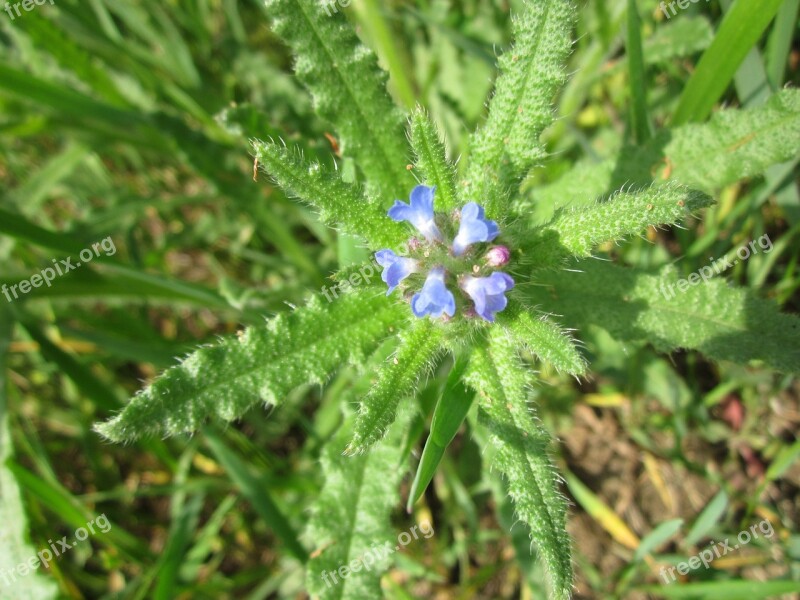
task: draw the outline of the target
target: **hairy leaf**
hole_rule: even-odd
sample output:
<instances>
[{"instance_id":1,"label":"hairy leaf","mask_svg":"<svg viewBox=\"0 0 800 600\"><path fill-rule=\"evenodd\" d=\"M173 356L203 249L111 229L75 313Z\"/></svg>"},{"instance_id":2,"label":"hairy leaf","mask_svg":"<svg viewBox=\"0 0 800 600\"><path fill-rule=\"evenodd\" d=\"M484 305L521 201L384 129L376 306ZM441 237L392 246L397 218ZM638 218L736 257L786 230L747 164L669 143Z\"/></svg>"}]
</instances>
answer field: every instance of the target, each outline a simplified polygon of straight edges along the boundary
<instances>
[{"instance_id":1,"label":"hairy leaf","mask_svg":"<svg viewBox=\"0 0 800 600\"><path fill-rule=\"evenodd\" d=\"M794 158L800 151L800 90L784 90L771 98L765 105L750 109L719 111L706 125L688 125L677 129L665 149L665 154L672 169L671 178L691 186L706 190L713 190L742 179L763 173L767 167Z\"/></svg>"},{"instance_id":2,"label":"hairy leaf","mask_svg":"<svg viewBox=\"0 0 800 600\"><path fill-rule=\"evenodd\" d=\"M570 597L573 576L571 560L570 539L566 531L566 500L559 491L559 478L548 456L549 435L537 422L527 402L530 381L529 372L519 361L513 350L513 341L500 329L493 330L488 348L478 347L474 349L467 380L480 394L479 421L490 433L490 442L495 452L492 463L504 474L519 518L530 527L533 540L544 562L553 597L564 600Z\"/></svg>"},{"instance_id":3,"label":"hairy leaf","mask_svg":"<svg viewBox=\"0 0 800 600\"><path fill-rule=\"evenodd\" d=\"M731 287L708 265L692 279L699 282L693 285L687 279L684 293L676 286L679 278L674 268L668 266L659 274L647 274L600 261L579 261L574 268L581 271L542 271L537 285L524 289L529 301L561 314L566 325L581 330L593 325L603 328L619 339L630 341L648 341L663 352L679 348L697 349L712 359L745 363L755 360L762 361L770 367L787 372L800 372L800 320L796 316L780 313L774 303L759 298L747 290ZM700 275L712 278L704 282Z\"/></svg>"},{"instance_id":4,"label":"hairy leaf","mask_svg":"<svg viewBox=\"0 0 800 600\"><path fill-rule=\"evenodd\" d=\"M447 161L445 146L441 140L436 126L430 119L425 111L418 107L412 115L410 123L410 134L411 144L415 154L415 165L422 175L425 184L436 187L436 193L435 204L436 210L445 211L458 207L454 167Z\"/></svg>"},{"instance_id":5,"label":"hairy leaf","mask_svg":"<svg viewBox=\"0 0 800 600\"><path fill-rule=\"evenodd\" d=\"M387 436L368 453L353 457L342 454L350 434L349 428L345 427L324 447L321 460L325 483L306 532L307 536L317 547L308 564L306 582L309 593L323 600L359 600L381 597L380 575L387 568L389 556L396 550L391 540L390 515L398 496L397 488L405 469L398 468L402 456L403 439L409 418L401 416L390 430ZM346 579L337 573L340 567L349 565L356 560L361 568L351 571Z\"/></svg>"},{"instance_id":6,"label":"hairy leaf","mask_svg":"<svg viewBox=\"0 0 800 600\"><path fill-rule=\"evenodd\" d=\"M183 360L181 364L167 370L148 387L138 393L119 415L96 428L101 434L114 441L125 441L147 434L167 435L194 431L211 415L227 421L237 418L258 401L278 405L293 388L305 383L322 383L333 370L347 361L358 361L375 348L380 341L405 314L407 307L370 292L346 295L328 305L315 296L307 306L272 319L264 326L250 327L239 336L224 339L219 343L201 348Z\"/></svg>"},{"instance_id":7,"label":"hairy leaf","mask_svg":"<svg viewBox=\"0 0 800 600\"><path fill-rule=\"evenodd\" d=\"M553 101L556 93L566 80L567 74L564 64L571 47L571 31L575 14L573 5L567 0L527 0L523 11L514 18L513 29L515 44L500 57L497 64L500 70L486 123L478 130L473 138L467 175L466 199L482 204L491 218L500 218L505 212L505 189L544 156L545 152L539 142L539 134L553 121Z\"/></svg>"},{"instance_id":8,"label":"hairy leaf","mask_svg":"<svg viewBox=\"0 0 800 600\"><path fill-rule=\"evenodd\" d=\"M538 266L550 265L569 255L584 257L590 256L597 245L607 241L616 241L630 235L641 234L647 227L675 223L687 214L712 204L713 200L705 194L674 184L652 186L636 191L618 193L606 201L597 202L593 205L561 209L551 222L531 236L531 240L524 246L527 261L531 261Z\"/></svg>"},{"instance_id":9,"label":"hairy leaf","mask_svg":"<svg viewBox=\"0 0 800 600\"><path fill-rule=\"evenodd\" d=\"M792 159L800 152L800 90L784 90L771 98L765 105L750 109L733 109L718 111L707 124L692 124L659 133L654 140L642 148L625 147L613 157L599 161L584 159L554 183L536 189L532 194L534 202L557 208L572 204L588 204L626 185L645 185L656 180L670 179L711 194L723 187L744 178L761 174L770 166Z\"/></svg>"},{"instance_id":10,"label":"hairy leaf","mask_svg":"<svg viewBox=\"0 0 800 600\"><path fill-rule=\"evenodd\" d=\"M360 453L368 450L370 446L380 439L394 420L398 405L401 400L415 393L420 378L429 369L441 350L441 328L436 326L430 319L425 318L414 322L410 328L401 334L400 344L397 350L378 374L377 381L362 401L355 425L353 439L348 449L348 453Z\"/></svg>"},{"instance_id":11,"label":"hairy leaf","mask_svg":"<svg viewBox=\"0 0 800 600\"><path fill-rule=\"evenodd\" d=\"M529 312L524 310L507 310L500 317L499 321L506 329L510 338L514 341L515 346L523 347L541 359L551 364L560 371L564 371L573 375L581 375L585 373L586 367L586 361L578 350L573 339L560 327L544 315L534 316Z\"/></svg>"},{"instance_id":12,"label":"hairy leaf","mask_svg":"<svg viewBox=\"0 0 800 600\"><path fill-rule=\"evenodd\" d=\"M405 168L408 161L402 114L393 104L385 89L387 75L379 69L374 53L359 41L348 21L340 11L330 15L325 12L324 4L315 0L266 0L267 12L273 22L275 31L289 44L296 58L295 72L298 77L312 92L317 112L336 126L343 152L353 156L371 184L376 184L381 193L403 199L413 181Z\"/></svg>"},{"instance_id":13,"label":"hairy leaf","mask_svg":"<svg viewBox=\"0 0 800 600\"><path fill-rule=\"evenodd\" d=\"M292 195L318 209L322 220L342 232L364 238L372 248L397 247L407 238L406 230L387 217L385 208L362 192L357 186L343 182L338 174L330 172L316 162L306 163L299 154L278 143L255 140L253 144L256 158L287 194Z\"/></svg>"}]
</instances>

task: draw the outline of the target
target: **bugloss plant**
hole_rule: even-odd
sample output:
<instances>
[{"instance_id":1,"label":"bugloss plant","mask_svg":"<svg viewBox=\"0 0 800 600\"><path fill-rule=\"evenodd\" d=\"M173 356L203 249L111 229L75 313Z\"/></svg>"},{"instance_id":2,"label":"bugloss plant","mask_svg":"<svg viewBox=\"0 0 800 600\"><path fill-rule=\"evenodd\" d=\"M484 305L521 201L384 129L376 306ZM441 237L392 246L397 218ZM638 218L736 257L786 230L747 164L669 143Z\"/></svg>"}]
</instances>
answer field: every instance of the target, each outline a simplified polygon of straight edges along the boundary
<instances>
[{"instance_id":1,"label":"bugloss plant","mask_svg":"<svg viewBox=\"0 0 800 600\"><path fill-rule=\"evenodd\" d=\"M732 163L751 176L797 152L797 141L785 128L797 128L798 93L790 90L751 114L727 110L707 125L691 125L660 133L636 151L623 149L621 163L579 165L572 174L529 196L519 190L524 177L547 156L539 135L553 120L552 100L566 80L565 62L570 52L575 7L565 0L531 0L514 19L515 44L499 57L499 73L485 122L473 136L460 170L448 159L444 141L422 107L407 116L393 104L385 89L386 76L341 13L331 16L314 0L267 0L274 28L296 55L296 74L313 95L317 112L335 126L343 154L356 162L362 183L344 180L337 168L305 160L301 153L275 141L253 140L255 159L280 187L317 210L321 220L342 232L361 238L383 268L384 287L366 283L328 304L313 295L303 306L190 355L141 391L117 417L97 429L110 440L125 441L147 434L165 435L196 431L210 416L233 421L258 402L277 405L301 383L322 383L347 362L366 371L358 414L331 440L322 458L327 480L308 530L318 551L308 561L308 589L324 598L370 598L379 596L380 567L355 573L336 587L324 586L320 574L348 564L389 533L389 515L397 500L408 421L406 406L433 367L449 367L408 501L409 509L425 490L445 450L476 403L477 420L471 421L479 438L488 440L493 465L505 475L507 490L546 567L553 598L569 598L573 579L565 500L559 489L559 477L548 456L548 436L528 401L536 376L528 361L530 354L577 378L586 373L586 362L569 331L601 327L623 340L650 342L661 350L698 349L714 360L762 361L778 369L798 370L798 319L779 313L774 306L718 279L692 288L667 303L659 290L678 279L673 268L650 274L591 259L599 244L641 234L647 227L673 224L711 204L714 189L732 180ZM536 200L551 195L556 212L544 220L532 215ZM763 130L782 126L781 135L763 135ZM672 147L674 160L665 168L664 156ZM719 153L730 153L721 166Z\"/></svg>"}]
</instances>

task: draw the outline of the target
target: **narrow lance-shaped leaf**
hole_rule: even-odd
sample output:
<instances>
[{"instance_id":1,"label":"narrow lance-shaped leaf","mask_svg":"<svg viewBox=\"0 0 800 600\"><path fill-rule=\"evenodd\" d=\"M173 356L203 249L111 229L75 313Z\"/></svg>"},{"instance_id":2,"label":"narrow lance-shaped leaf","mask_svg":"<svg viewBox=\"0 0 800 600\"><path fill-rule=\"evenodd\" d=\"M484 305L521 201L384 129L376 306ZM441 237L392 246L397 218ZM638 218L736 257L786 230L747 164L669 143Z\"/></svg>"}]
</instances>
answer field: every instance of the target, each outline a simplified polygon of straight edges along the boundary
<instances>
[{"instance_id":1,"label":"narrow lance-shaped leaf","mask_svg":"<svg viewBox=\"0 0 800 600\"><path fill-rule=\"evenodd\" d=\"M410 137L415 156L415 166L423 177L423 184L436 187L436 209L442 211L448 211L458 207L454 168L447 160L445 146L440 137L436 126L422 108L418 107L412 115L410 122Z\"/></svg>"},{"instance_id":2,"label":"narrow lance-shaped leaf","mask_svg":"<svg viewBox=\"0 0 800 600\"><path fill-rule=\"evenodd\" d=\"M354 157L370 183L377 184L380 191L391 199L405 197L411 179L405 168L408 161L403 128L403 114L393 104L385 89L387 75L379 69L374 53L359 41L346 17L338 10L331 14L326 14L324 3L313 0L266 0L267 14L272 19L275 31L289 44L296 58L295 73L312 92L318 113L335 125L340 138L343 152Z\"/></svg>"},{"instance_id":3,"label":"narrow lance-shaped leaf","mask_svg":"<svg viewBox=\"0 0 800 600\"><path fill-rule=\"evenodd\" d=\"M333 370L347 361L356 361L372 350L405 315L406 307L370 292L349 294L327 304L315 296L308 305L272 319L264 326L248 328L240 335L200 349L175 366L166 371L148 387L138 393L119 415L108 422L97 426L98 432L114 441L130 440L146 434L168 435L196 430L208 417L215 416L227 421L237 418L258 401L278 405L293 388L305 383L322 383Z\"/></svg>"},{"instance_id":4,"label":"narrow lance-shaped leaf","mask_svg":"<svg viewBox=\"0 0 800 600\"><path fill-rule=\"evenodd\" d=\"M407 414L401 414L385 438L368 453L353 457L342 454L350 434L350 427L345 427L324 447L321 458L322 468L325 483L306 532L306 537L317 546L307 567L306 585L312 596L325 600L359 600L382 597L380 578L396 548L391 539L390 515L397 500L397 487L405 471L397 466L401 460L404 435L408 422ZM349 567L354 560L361 566L351 570L347 578L341 578L339 569L343 566Z\"/></svg>"},{"instance_id":5,"label":"narrow lance-shaped leaf","mask_svg":"<svg viewBox=\"0 0 800 600\"><path fill-rule=\"evenodd\" d=\"M568 256L589 257L598 244L609 241L616 241L630 235L640 234L649 226L672 224L691 212L713 204L713 200L705 194L674 184L656 185L637 191L619 193L608 200L589 206L564 209L558 212L553 220L534 234L524 248L527 260L539 266L551 265Z\"/></svg>"},{"instance_id":6,"label":"narrow lance-shaped leaf","mask_svg":"<svg viewBox=\"0 0 800 600\"><path fill-rule=\"evenodd\" d=\"M545 152L539 142L540 133L553 121L553 102L556 92L566 80L567 74L564 64L571 47L571 31L575 15L573 5L567 0L529 0L524 3L524 10L514 17L513 30L515 42L497 61L500 70L486 123L476 132L471 146L467 176L466 199L482 204L491 218L500 218L505 212L506 188L544 156Z\"/></svg>"},{"instance_id":7,"label":"narrow lance-shaped leaf","mask_svg":"<svg viewBox=\"0 0 800 600\"><path fill-rule=\"evenodd\" d=\"M413 505L424 493L445 453L446 449L454 438L465 419L474 399L474 393L465 389L465 385L462 380L468 364L468 358L460 355L456 360L445 383L440 397L435 407L429 435L425 445L407 502L407 509L410 514Z\"/></svg>"},{"instance_id":8,"label":"narrow lance-shaped leaf","mask_svg":"<svg viewBox=\"0 0 800 600\"><path fill-rule=\"evenodd\" d=\"M680 348L695 349L715 360L728 360L740 363L756 360L764 361L769 367L788 372L800 372L800 320L796 316L780 313L774 303L759 298L747 290L729 286L724 279L724 261L707 265L678 287L679 279L674 267L667 267L659 274L649 274L598 261L580 261L573 268L581 271L543 271L536 276L540 285L527 287L524 292L529 302L559 313L567 326L582 330L594 325L606 330L619 339L627 341L648 341L662 352Z\"/></svg>"},{"instance_id":9,"label":"narrow lance-shaped leaf","mask_svg":"<svg viewBox=\"0 0 800 600\"><path fill-rule=\"evenodd\" d=\"M490 432L490 442L495 452L493 463L504 475L519 518L530 527L532 536L545 565L553 596L559 599L569 598L572 585L572 572L570 542L566 529L566 501L559 490L559 478L548 455L549 435L537 422L527 401L530 376L515 353L513 342L504 331L495 327L490 336L488 348L478 347L474 349L467 377L468 383L479 392L479 422Z\"/></svg>"},{"instance_id":10,"label":"narrow lance-shaped leaf","mask_svg":"<svg viewBox=\"0 0 800 600\"><path fill-rule=\"evenodd\" d=\"M357 186L343 182L338 174L329 171L316 162L306 163L299 154L278 143L255 140L253 144L255 157L285 192L317 208L321 219L326 223L345 233L362 237L374 248L399 246L407 237L405 229L387 217L385 209L365 195Z\"/></svg>"},{"instance_id":11,"label":"narrow lance-shaped leaf","mask_svg":"<svg viewBox=\"0 0 800 600\"><path fill-rule=\"evenodd\" d=\"M437 356L441 351L441 328L436 326L429 318L415 321L410 328L401 334L400 346L378 373L377 381L362 401L355 425L353 439L348 448L348 453L360 453L365 451L385 434L386 430L394 420L398 405L402 399L413 395L423 374L430 369Z\"/></svg>"}]
</instances>

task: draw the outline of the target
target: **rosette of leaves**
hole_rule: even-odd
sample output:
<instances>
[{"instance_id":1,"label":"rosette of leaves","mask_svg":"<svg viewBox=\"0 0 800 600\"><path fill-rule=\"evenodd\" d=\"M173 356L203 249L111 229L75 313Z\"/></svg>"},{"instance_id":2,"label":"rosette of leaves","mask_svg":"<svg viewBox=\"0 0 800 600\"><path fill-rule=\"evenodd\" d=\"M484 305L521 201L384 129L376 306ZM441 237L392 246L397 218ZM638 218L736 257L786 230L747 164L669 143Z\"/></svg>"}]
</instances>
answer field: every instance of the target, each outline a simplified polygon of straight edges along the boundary
<instances>
[{"instance_id":1,"label":"rosette of leaves","mask_svg":"<svg viewBox=\"0 0 800 600\"><path fill-rule=\"evenodd\" d=\"M164 435L193 432L211 417L230 422L258 403L279 405L294 388L307 383L322 384L344 364L380 369L361 396L359 413L334 439L323 463L327 481L309 529L321 550L308 559L308 588L324 598L370 598L379 592L380 569L361 570L335 586L321 586L320 573L358 558L360 551L388 536L390 512L397 502L403 421L395 422L401 403L408 404L434 366L453 365L436 407L408 505L420 496L474 402L480 434L492 447L493 464L505 477L507 490L545 566L553 598L569 598L573 579L565 500L559 489L560 479L548 456L549 437L528 401L535 374L523 356L535 356L574 376L584 375L587 365L571 332L597 326L624 340L647 341L660 350L695 349L716 360L760 361L779 370L798 371L798 320L746 291L728 286L720 277L671 297L661 291L677 282L676 271L641 272L591 258L599 244L641 234L647 227L673 224L713 202L708 193L724 176L714 164L718 157L694 154L693 163L680 171L686 178L653 176L653 167L662 161L664 142L631 157L637 182L608 195L609 172L567 182L571 198L584 198L573 206L561 205L547 222L536 224L519 189L524 176L547 156L539 135L553 120L552 100L566 80L565 62L570 52L575 6L564 0L530 0L514 18L514 45L499 56L499 72L485 122L473 135L460 174L448 158L444 141L422 108L406 116L385 91L386 76L340 12L330 16L316 0L267 0L274 30L294 51L296 74L313 96L316 111L335 128L343 155L354 160L362 184L345 181L335 167L305 160L301 153L276 141L253 140L254 154L262 168L290 195L316 209L322 222L357 238L378 255L391 288L400 281L387 270L396 260L438 256L443 268L427 265L437 287L427 298L443 302L435 311L414 301L429 283L421 274L404 281L400 291L387 295L373 263L347 268L336 278L360 283L327 302L316 294L301 306L231 338L199 349L138 393L121 413L97 429L110 440L127 441L148 434ZM774 102L744 119L734 110L706 125L690 125L670 132L671 144L693 141L688 150L728 137L737 154L723 165L727 173L735 159L752 175L797 153L798 92L786 91ZM436 209L422 229L458 235L462 208L489 228L456 251L432 234L421 246L417 231L386 213L419 184L432 196ZM472 271L478 276L502 264L504 295L489 312L476 310L477 299L458 283ZM781 122L781 135L758 135L773 122ZM389 359L377 358L387 342L395 347Z\"/></svg>"}]
</instances>

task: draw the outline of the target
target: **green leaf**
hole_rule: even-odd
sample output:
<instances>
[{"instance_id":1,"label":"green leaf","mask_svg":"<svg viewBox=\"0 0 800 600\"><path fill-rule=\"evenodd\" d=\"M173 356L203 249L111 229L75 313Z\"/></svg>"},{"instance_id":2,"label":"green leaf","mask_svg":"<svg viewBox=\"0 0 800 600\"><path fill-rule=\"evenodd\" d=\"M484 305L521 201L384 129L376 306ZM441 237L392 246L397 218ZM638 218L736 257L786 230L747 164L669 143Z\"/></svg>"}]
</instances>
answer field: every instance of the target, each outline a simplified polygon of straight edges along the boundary
<instances>
[{"instance_id":1,"label":"green leaf","mask_svg":"<svg viewBox=\"0 0 800 600\"><path fill-rule=\"evenodd\" d=\"M544 315L534 316L529 312L522 310L515 311L507 309L498 316L498 323L507 329L509 336L513 338L515 345L524 348L541 359L551 364L560 371L564 371L572 375L583 375L586 370L586 360L579 352L573 339L560 327Z\"/></svg>"},{"instance_id":2,"label":"green leaf","mask_svg":"<svg viewBox=\"0 0 800 600\"><path fill-rule=\"evenodd\" d=\"M717 112L707 125L688 125L673 132L672 140L665 146L665 154L672 169L671 178L693 187L710 191L742 179L763 173L769 166L794 158L800 150L800 90L784 90L770 98L766 105L744 110L725 110Z\"/></svg>"},{"instance_id":3,"label":"green leaf","mask_svg":"<svg viewBox=\"0 0 800 600\"><path fill-rule=\"evenodd\" d=\"M644 43L644 56L646 64L651 64L669 61L674 58L689 56L708 47L713 39L713 29L708 19L702 16L695 17L685 16L680 19L674 19L661 25Z\"/></svg>"},{"instance_id":4,"label":"green leaf","mask_svg":"<svg viewBox=\"0 0 800 600\"><path fill-rule=\"evenodd\" d=\"M6 462L11 456L13 450L7 408L7 399L6 358L12 334L14 322L7 308L0 306L0 519L4 525L0 529L0 573L4 579L0 588L0 600L17 600L21 598L36 600L49 600L57 597L57 589L54 582L38 571L23 576L16 571L19 564L26 563L32 558L36 558L37 550L27 540L27 520L22 501L21 492L13 473L6 467Z\"/></svg>"},{"instance_id":5,"label":"green leaf","mask_svg":"<svg viewBox=\"0 0 800 600\"><path fill-rule=\"evenodd\" d=\"M524 249L527 261L531 261L538 266L552 265L561 258L571 255L582 257L590 256L597 245L609 241L617 241L629 235L641 234L647 227L674 223L689 213L712 204L713 200L706 194L692 190L680 185L655 185L638 191L620 192L606 201L598 202L593 205L562 209L549 224L534 234Z\"/></svg>"},{"instance_id":6,"label":"green leaf","mask_svg":"<svg viewBox=\"0 0 800 600\"><path fill-rule=\"evenodd\" d=\"M84 133L90 131L113 139L160 150L164 149L165 141L158 130L141 114L120 109L92 98L69 87L40 79L28 73L0 64L0 92L17 97L26 102L38 104L68 120L69 126L74 127Z\"/></svg>"},{"instance_id":7,"label":"green leaf","mask_svg":"<svg viewBox=\"0 0 800 600\"><path fill-rule=\"evenodd\" d=\"M776 580L763 582L759 581L729 580L727 581L714 581L676 585L650 586L639 588L642 592L668 598L684 598L693 600L699 598L706 600L755 600L775 598L783 594L790 594L800 589L800 584L795 581Z\"/></svg>"},{"instance_id":8,"label":"green leaf","mask_svg":"<svg viewBox=\"0 0 800 600\"><path fill-rule=\"evenodd\" d=\"M715 103L721 98L748 52L757 42L781 6L783 0L763 0L759 3L748 0L736 0L734 6L726 13L711 45L703 55L685 87L672 120L673 126L681 125L690 121L704 121L711 112Z\"/></svg>"},{"instance_id":9,"label":"green leaf","mask_svg":"<svg viewBox=\"0 0 800 600\"><path fill-rule=\"evenodd\" d=\"M794 158L800 150L800 90L789 89L776 94L765 105L749 109L733 109L718 111L707 124L693 124L662 132L643 148L625 147L614 156L600 161L587 159L580 161L569 171L553 183L536 189L532 197L536 203L558 208L571 204L585 204L607 195L625 185L648 185L654 180L654 172L660 173L655 179L667 178L711 194L725 186L745 178L762 174L768 167ZM518 212L527 210L524 202Z\"/></svg>"},{"instance_id":10,"label":"green leaf","mask_svg":"<svg viewBox=\"0 0 800 600\"><path fill-rule=\"evenodd\" d=\"M637 144L645 144L652 136L652 129L649 119L646 100L647 86L645 75L645 60L643 54L641 35L641 21L636 0L628 0L627 9L626 54L628 58L628 63L630 80L632 125Z\"/></svg>"},{"instance_id":11,"label":"green leaf","mask_svg":"<svg viewBox=\"0 0 800 600\"><path fill-rule=\"evenodd\" d=\"M276 143L254 140L253 145L256 158L288 195L292 195L318 209L320 218L326 223L345 233L363 237L372 248L397 247L407 238L406 230L387 217L385 209L377 202L367 197L357 186L343 182L337 174L328 171L317 162L305 163L298 153Z\"/></svg>"},{"instance_id":12,"label":"green leaf","mask_svg":"<svg viewBox=\"0 0 800 600\"><path fill-rule=\"evenodd\" d=\"M524 3L524 10L515 17L513 23L514 45L498 59L499 74L486 123L473 136L466 179L465 200L479 202L486 210L487 215L495 219L503 217L506 210L506 188L546 155L539 141L540 133L554 120L553 101L556 93L566 81L567 73L564 64L571 48L571 34L575 13L573 5L567 0L529 0Z\"/></svg>"},{"instance_id":13,"label":"green leaf","mask_svg":"<svg viewBox=\"0 0 800 600\"><path fill-rule=\"evenodd\" d=\"M454 438L465 419L474 399L474 394L467 392L462 379L469 361L464 357L458 357L450 372L434 411L430 430L410 492L407 503L407 509L410 513L415 502L422 496L436 471L447 448Z\"/></svg>"},{"instance_id":14,"label":"green leaf","mask_svg":"<svg viewBox=\"0 0 800 600\"><path fill-rule=\"evenodd\" d=\"M308 554L300 542L298 537L286 517L277 505L263 481L256 477L246 463L238 457L236 453L230 450L217 432L207 426L204 430L204 435L208 445L215 457L223 467L233 483L249 501L255 510L273 532L285 545L288 552L302 562L308 561Z\"/></svg>"},{"instance_id":15,"label":"green leaf","mask_svg":"<svg viewBox=\"0 0 800 600\"><path fill-rule=\"evenodd\" d=\"M415 154L415 166L422 176L423 182L427 185L436 187L435 200L436 210L445 212L459 207L458 196L455 183L455 170L446 157L446 150L436 126L421 107L417 107L410 120L410 134L411 144Z\"/></svg>"},{"instance_id":16,"label":"green leaf","mask_svg":"<svg viewBox=\"0 0 800 600\"><path fill-rule=\"evenodd\" d=\"M720 490L702 511L692 526L684 541L685 546L690 546L695 544L708 534L711 529L719 520L723 516L728 505L728 496L724 490Z\"/></svg>"},{"instance_id":17,"label":"green leaf","mask_svg":"<svg viewBox=\"0 0 800 600\"><path fill-rule=\"evenodd\" d=\"M545 565L553 597L564 600L570 597L572 582L571 544L566 529L566 501L559 491L559 479L548 455L549 435L535 420L527 401L530 376L515 354L513 340L500 328L493 328L488 349L481 346L474 347L467 377L468 383L480 393L479 421L490 433L490 440L496 454L492 463L504 474L519 518L530 527L532 536Z\"/></svg>"},{"instance_id":18,"label":"green leaf","mask_svg":"<svg viewBox=\"0 0 800 600\"><path fill-rule=\"evenodd\" d=\"M766 66L768 79L773 89L780 89L784 84L787 65L792 46L792 42L800 8L800 0L787 0L780 5L767 45L766 54L767 62Z\"/></svg>"},{"instance_id":19,"label":"green leaf","mask_svg":"<svg viewBox=\"0 0 800 600\"><path fill-rule=\"evenodd\" d=\"M783 447L770 465L765 475L765 481L772 481L779 479L800 456L800 441L796 441L792 445Z\"/></svg>"},{"instance_id":20,"label":"green leaf","mask_svg":"<svg viewBox=\"0 0 800 600\"><path fill-rule=\"evenodd\" d=\"M408 161L402 114L393 104L385 89L387 75L379 69L374 53L360 42L340 10L331 15L326 14L323 4L314 0L266 0L266 7L276 32L289 44L296 58L295 71L297 77L311 90L317 112L336 126L344 154L353 156L369 182L377 185L381 193L390 199L406 197L411 178L405 168Z\"/></svg>"},{"instance_id":21,"label":"green leaf","mask_svg":"<svg viewBox=\"0 0 800 600\"><path fill-rule=\"evenodd\" d=\"M642 539L634 554L633 562L641 562L644 558L663 544L679 531L683 523L683 519L678 518L662 522Z\"/></svg>"},{"instance_id":22,"label":"green leaf","mask_svg":"<svg viewBox=\"0 0 800 600\"><path fill-rule=\"evenodd\" d=\"M442 328L437 327L429 318L416 320L407 331L401 332L399 347L379 372L376 383L362 400L354 429L353 439L347 451L353 454L364 452L383 436L395 418L395 414L401 400L414 394L421 378L432 366L441 351Z\"/></svg>"},{"instance_id":23,"label":"green leaf","mask_svg":"<svg viewBox=\"0 0 800 600\"><path fill-rule=\"evenodd\" d=\"M563 315L563 323L580 331L596 325L623 341L647 341L664 353L679 348L695 349L715 360L727 360L745 364L754 360L763 361L768 367L787 372L800 372L800 320L796 316L780 313L774 303L757 297L747 290L728 286L721 275L703 282L698 273L698 283L681 292L676 286L678 279L675 269L667 266L660 274L646 273L599 261L594 260L578 262L571 271L537 272L537 285L526 288L527 301ZM713 269L706 265L704 275L714 275Z\"/></svg>"},{"instance_id":24,"label":"green leaf","mask_svg":"<svg viewBox=\"0 0 800 600\"><path fill-rule=\"evenodd\" d=\"M195 431L211 415L227 421L237 418L258 401L278 405L291 390L304 383L323 383L331 372L346 361L358 361L375 347L406 313L407 307L371 293L353 293L327 305L315 295L308 305L272 319L264 326L247 328L242 334L202 348L184 359L180 365L168 369L148 387L138 393L119 415L108 422L96 426L97 431L113 441L128 441L147 434L167 435Z\"/></svg>"},{"instance_id":25,"label":"green leaf","mask_svg":"<svg viewBox=\"0 0 800 600\"><path fill-rule=\"evenodd\" d=\"M388 566L389 556L397 550L391 537L390 514L397 501L397 487L406 469L398 468L402 457L404 434L408 424L407 415L401 415L384 439L368 453L352 457L343 455L343 450L350 435L349 427L345 427L324 447L321 458L323 476L325 483L306 531L306 537L315 543L317 548L307 566L306 585L309 592L322 600L360 600L382 597L380 575ZM356 560L360 567L351 571L346 579L339 575L339 567L349 567Z\"/></svg>"}]
</instances>

